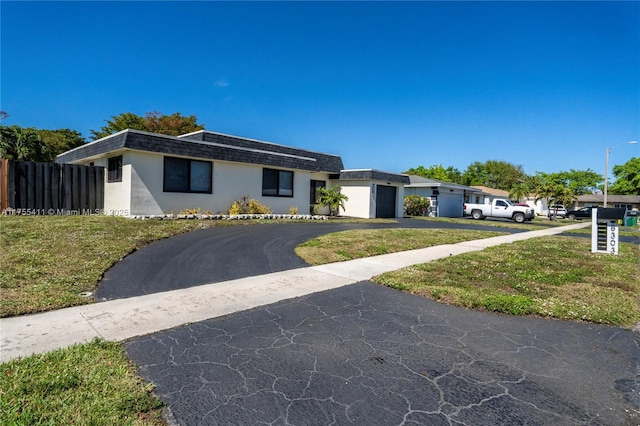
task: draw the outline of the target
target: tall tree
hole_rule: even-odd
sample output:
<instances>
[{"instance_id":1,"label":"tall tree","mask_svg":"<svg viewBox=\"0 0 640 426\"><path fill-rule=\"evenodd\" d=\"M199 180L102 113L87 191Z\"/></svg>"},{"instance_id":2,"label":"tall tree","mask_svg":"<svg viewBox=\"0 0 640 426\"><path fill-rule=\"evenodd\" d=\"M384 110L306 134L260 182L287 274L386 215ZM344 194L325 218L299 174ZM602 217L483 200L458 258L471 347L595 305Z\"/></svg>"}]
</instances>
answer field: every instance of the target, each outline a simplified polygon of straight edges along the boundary
<instances>
[{"instance_id":1,"label":"tall tree","mask_svg":"<svg viewBox=\"0 0 640 426\"><path fill-rule=\"evenodd\" d=\"M0 157L9 159L46 162L54 162L57 155L74 148L83 145L85 141L79 132L68 129L49 130L45 129L25 128L16 125L6 126L0 125L0 132L1 136L0 145Z\"/></svg>"},{"instance_id":2,"label":"tall tree","mask_svg":"<svg viewBox=\"0 0 640 426\"><path fill-rule=\"evenodd\" d=\"M620 195L640 195L640 157L633 157L626 163L622 165L617 165L613 167L613 173L615 180L608 188L609 193Z\"/></svg>"},{"instance_id":3,"label":"tall tree","mask_svg":"<svg viewBox=\"0 0 640 426\"><path fill-rule=\"evenodd\" d=\"M38 129L37 132L44 146L46 146L46 155L43 161L47 161L51 162L55 161L56 156L71 149L81 146L86 143L80 132L74 130L68 129L49 130L45 129Z\"/></svg>"},{"instance_id":4,"label":"tall tree","mask_svg":"<svg viewBox=\"0 0 640 426\"><path fill-rule=\"evenodd\" d=\"M521 201L526 199L530 193L530 189L526 182L518 182L510 189L509 194L509 198L512 200Z\"/></svg>"},{"instance_id":5,"label":"tall tree","mask_svg":"<svg viewBox=\"0 0 640 426\"><path fill-rule=\"evenodd\" d=\"M485 186L508 191L517 183L525 180L526 176L521 165L514 165L505 161L495 160L490 160L484 163L475 162L468 166L462 176L463 184L471 186L476 185Z\"/></svg>"},{"instance_id":6,"label":"tall tree","mask_svg":"<svg viewBox=\"0 0 640 426\"><path fill-rule=\"evenodd\" d=\"M104 120L107 124L97 131L91 130L91 136L93 140L99 139L126 129L140 130L176 136L204 129L204 124L198 123L196 115L184 116L179 113L175 113L168 116L156 111L146 112L144 117L138 115L130 112L123 113L117 116L112 116L110 120Z\"/></svg>"},{"instance_id":7,"label":"tall tree","mask_svg":"<svg viewBox=\"0 0 640 426\"><path fill-rule=\"evenodd\" d=\"M536 197L535 201L546 199L547 203L549 207L556 205L565 204L570 205L575 199L575 195L572 190L561 184L550 182L545 182L536 189ZM555 211L549 210L549 220L556 220L557 211L557 207Z\"/></svg>"},{"instance_id":8,"label":"tall tree","mask_svg":"<svg viewBox=\"0 0 640 426\"><path fill-rule=\"evenodd\" d=\"M35 128L23 128L17 125L5 126L0 125L0 158L15 160L42 161L48 161L49 154L47 147L43 144L40 136Z\"/></svg>"},{"instance_id":9,"label":"tall tree","mask_svg":"<svg viewBox=\"0 0 640 426\"><path fill-rule=\"evenodd\" d=\"M195 115L183 116L179 113L175 113L171 115L164 115L157 111L147 112L145 119L145 124L148 130L152 132L176 136L204 129L204 124L197 124L197 118Z\"/></svg>"},{"instance_id":10,"label":"tall tree","mask_svg":"<svg viewBox=\"0 0 640 426\"><path fill-rule=\"evenodd\" d=\"M597 190L601 182L603 182L603 176L589 169L585 170L578 170L570 169L569 171L565 171L553 173L549 173L537 172L537 175L543 180L548 183L552 183L558 185L562 185L571 189L576 195L580 195L592 193Z\"/></svg>"},{"instance_id":11,"label":"tall tree","mask_svg":"<svg viewBox=\"0 0 640 426\"><path fill-rule=\"evenodd\" d=\"M416 168L412 168L402 173L408 174L415 175L427 178L450 182L456 183L460 183L462 174L459 170L451 166L445 169L442 164L438 165L433 165L427 168L421 165Z\"/></svg>"}]
</instances>

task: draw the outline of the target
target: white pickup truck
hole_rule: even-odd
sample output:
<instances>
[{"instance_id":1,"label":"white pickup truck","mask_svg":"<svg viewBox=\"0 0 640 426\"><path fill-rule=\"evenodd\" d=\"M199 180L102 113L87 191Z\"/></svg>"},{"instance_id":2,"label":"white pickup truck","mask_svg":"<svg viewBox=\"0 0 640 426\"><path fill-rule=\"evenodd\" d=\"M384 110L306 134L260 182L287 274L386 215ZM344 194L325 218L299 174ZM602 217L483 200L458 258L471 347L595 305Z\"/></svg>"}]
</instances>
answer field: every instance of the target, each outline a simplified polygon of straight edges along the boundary
<instances>
[{"instance_id":1,"label":"white pickup truck","mask_svg":"<svg viewBox=\"0 0 640 426\"><path fill-rule=\"evenodd\" d=\"M522 223L528 220L532 220L535 216L534 209L526 206L520 206L516 205L511 201L507 199L494 199L491 204L476 204L464 203L464 215L470 215L473 219L480 220L489 217L511 219L518 223Z\"/></svg>"}]
</instances>

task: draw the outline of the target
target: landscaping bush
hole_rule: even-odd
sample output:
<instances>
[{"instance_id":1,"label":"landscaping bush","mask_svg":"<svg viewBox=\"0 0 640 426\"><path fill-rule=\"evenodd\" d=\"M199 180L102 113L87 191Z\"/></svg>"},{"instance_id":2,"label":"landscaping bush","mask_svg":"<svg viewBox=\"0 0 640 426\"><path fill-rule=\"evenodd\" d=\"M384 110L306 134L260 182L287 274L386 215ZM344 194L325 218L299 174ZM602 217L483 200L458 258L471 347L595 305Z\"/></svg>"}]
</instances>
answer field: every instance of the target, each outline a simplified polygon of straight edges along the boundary
<instances>
[{"instance_id":1,"label":"landscaping bush","mask_svg":"<svg viewBox=\"0 0 640 426\"><path fill-rule=\"evenodd\" d=\"M417 195L410 195L404 197L404 206L405 214L409 216L423 216L427 215L428 210L430 206L430 199L426 197L422 197Z\"/></svg>"},{"instance_id":2,"label":"landscaping bush","mask_svg":"<svg viewBox=\"0 0 640 426\"><path fill-rule=\"evenodd\" d=\"M254 199L249 199L249 195L244 195L241 199L234 201L228 213L229 215L250 214L270 214L271 212L270 207L264 205Z\"/></svg>"}]
</instances>

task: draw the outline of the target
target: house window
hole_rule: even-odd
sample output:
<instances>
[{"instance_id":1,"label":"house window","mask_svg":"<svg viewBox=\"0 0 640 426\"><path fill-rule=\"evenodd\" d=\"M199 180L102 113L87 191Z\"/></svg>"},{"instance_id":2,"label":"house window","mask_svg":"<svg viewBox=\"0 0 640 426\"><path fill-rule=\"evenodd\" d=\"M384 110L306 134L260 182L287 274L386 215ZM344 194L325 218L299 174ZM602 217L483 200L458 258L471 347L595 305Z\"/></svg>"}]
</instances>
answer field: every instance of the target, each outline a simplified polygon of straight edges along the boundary
<instances>
[{"instance_id":1,"label":"house window","mask_svg":"<svg viewBox=\"0 0 640 426\"><path fill-rule=\"evenodd\" d=\"M293 171L288 171L272 169L263 169L262 196L293 197Z\"/></svg>"},{"instance_id":2,"label":"house window","mask_svg":"<svg viewBox=\"0 0 640 426\"><path fill-rule=\"evenodd\" d=\"M629 204L614 204L614 207L617 208L624 208L628 210L632 210L633 206Z\"/></svg>"},{"instance_id":3,"label":"house window","mask_svg":"<svg viewBox=\"0 0 640 426\"><path fill-rule=\"evenodd\" d=\"M318 192L318 188L325 188L326 186L326 181L312 180L311 179L310 186L310 204L313 205L317 204L319 195Z\"/></svg>"},{"instance_id":4,"label":"house window","mask_svg":"<svg viewBox=\"0 0 640 426\"><path fill-rule=\"evenodd\" d=\"M123 156L117 156L116 157L112 157L108 159L108 182L122 182L122 174Z\"/></svg>"},{"instance_id":5,"label":"house window","mask_svg":"<svg viewBox=\"0 0 640 426\"><path fill-rule=\"evenodd\" d=\"M212 162L201 161L172 157L164 157L164 177L163 192L170 192L201 193L212 193Z\"/></svg>"}]
</instances>

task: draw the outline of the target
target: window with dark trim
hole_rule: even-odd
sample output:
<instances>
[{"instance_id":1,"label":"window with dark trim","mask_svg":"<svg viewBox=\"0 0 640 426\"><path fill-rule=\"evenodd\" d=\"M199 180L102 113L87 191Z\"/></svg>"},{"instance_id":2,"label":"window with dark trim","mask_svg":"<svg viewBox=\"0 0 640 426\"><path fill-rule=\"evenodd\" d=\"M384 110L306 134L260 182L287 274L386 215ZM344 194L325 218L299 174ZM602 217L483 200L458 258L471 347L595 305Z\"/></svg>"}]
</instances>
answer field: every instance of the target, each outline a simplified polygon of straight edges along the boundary
<instances>
[{"instance_id":1,"label":"window with dark trim","mask_svg":"<svg viewBox=\"0 0 640 426\"><path fill-rule=\"evenodd\" d=\"M123 158L120 154L120 156L112 157L108 159L108 182L122 182L122 172Z\"/></svg>"},{"instance_id":2,"label":"window with dark trim","mask_svg":"<svg viewBox=\"0 0 640 426\"><path fill-rule=\"evenodd\" d=\"M202 161L171 157L164 157L163 192L170 192L201 193L212 193L212 163L207 161Z\"/></svg>"},{"instance_id":3,"label":"window with dark trim","mask_svg":"<svg viewBox=\"0 0 640 426\"><path fill-rule=\"evenodd\" d=\"M293 197L293 171L288 171L264 168L263 171L262 194L264 196Z\"/></svg>"},{"instance_id":4,"label":"window with dark trim","mask_svg":"<svg viewBox=\"0 0 640 426\"><path fill-rule=\"evenodd\" d=\"M318 192L318 188L325 188L326 186L326 181L315 180L311 180L310 183L310 204L312 205L317 204L319 195Z\"/></svg>"}]
</instances>

